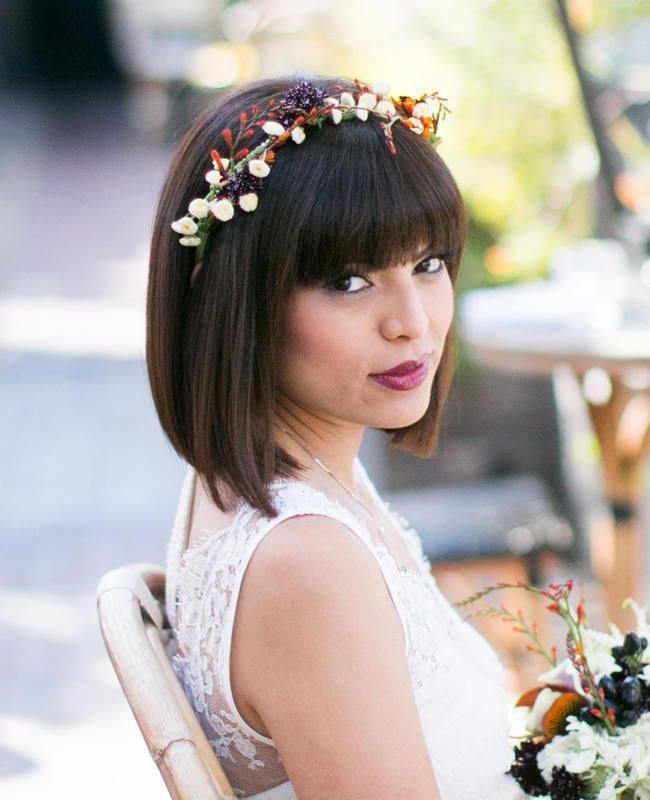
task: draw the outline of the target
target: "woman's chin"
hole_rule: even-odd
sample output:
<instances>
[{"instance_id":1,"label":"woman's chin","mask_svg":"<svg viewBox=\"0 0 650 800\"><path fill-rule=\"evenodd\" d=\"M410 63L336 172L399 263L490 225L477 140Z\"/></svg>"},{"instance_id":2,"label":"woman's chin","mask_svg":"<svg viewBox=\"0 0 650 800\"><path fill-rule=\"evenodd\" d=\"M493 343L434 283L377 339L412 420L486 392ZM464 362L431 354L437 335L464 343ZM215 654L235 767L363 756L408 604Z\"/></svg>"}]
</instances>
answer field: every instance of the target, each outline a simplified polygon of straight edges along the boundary
<instances>
[{"instance_id":1,"label":"woman's chin","mask_svg":"<svg viewBox=\"0 0 650 800\"><path fill-rule=\"evenodd\" d=\"M404 407L399 409L394 409L389 413L377 415L373 415L375 418L372 423L367 426L370 427L384 429L396 429L405 428L415 424L421 420L428 410L430 398L427 396L423 402L419 403L412 403L408 408L404 403Z\"/></svg>"}]
</instances>

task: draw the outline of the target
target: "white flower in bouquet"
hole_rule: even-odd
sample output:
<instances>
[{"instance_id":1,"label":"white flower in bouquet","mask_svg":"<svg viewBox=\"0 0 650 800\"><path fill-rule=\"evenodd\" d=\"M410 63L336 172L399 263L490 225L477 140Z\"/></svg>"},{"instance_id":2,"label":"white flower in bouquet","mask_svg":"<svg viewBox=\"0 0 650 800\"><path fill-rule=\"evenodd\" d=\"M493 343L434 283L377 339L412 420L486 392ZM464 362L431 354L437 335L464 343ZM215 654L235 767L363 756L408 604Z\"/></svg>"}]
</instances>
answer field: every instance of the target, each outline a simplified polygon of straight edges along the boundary
<instances>
[{"instance_id":1,"label":"white flower in bouquet","mask_svg":"<svg viewBox=\"0 0 650 800\"><path fill-rule=\"evenodd\" d=\"M645 777L640 780L635 788L634 800L650 800L650 775L646 775Z\"/></svg>"},{"instance_id":2,"label":"white flower in bouquet","mask_svg":"<svg viewBox=\"0 0 650 800\"><path fill-rule=\"evenodd\" d=\"M627 759L629 764L630 776L638 781L650 775L650 713L645 713L635 725L622 730L619 737L619 743L624 755L621 757Z\"/></svg>"},{"instance_id":3,"label":"white flower in bouquet","mask_svg":"<svg viewBox=\"0 0 650 800\"><path fill-rule=\"evenodd\" d=\"M579 776L592 789L589 796L601 800L618 800L626 791L630 798L644 798L650 789L650 712L642 717L636 725L622 729L617 729L617 736L611 736L603 728L594 728L570 716L567 722L567 733L556 736L537 754L537 763L544 779L551 783L554 768L563 768Z\"/></svg>"},{"instance_id":4,"label":"white flower in bouquet","mask_svg":"<svg viewBox=\"0 0 650 800\"><path fill-rule=\"evenodd\" d=\"M543 776L549 783L552 779L552 773L553 767L565 767L569 772L581 773L591 768L599 755L596 741L580 735L580 731L554 737L537 756L537 762Z\"/></svg>"},{"instance_id":5,"label":"white flower in bouquet","mask_svg":"<svg viewBox=\"0 0 650 800\"><path fill-rule=\"evenodd\" d=\"M621 645L624 639L623 635L617 636L604 633L583 627L582 634L586 658L597 682L604 676L620 671L621 667L617 664L611 653L611 648L617 645ZM538 680L542 683L565 688L583 695L587 696L581 684L580 675L570 659L566 658L555 667L548 671L539 675Z\"/></svg>"},{"instance_id":6,"label":"white flower in bouquet","mask_svg":"<svg viewBox=\"0 0 650 800\"><path fill-rule=\"evenodd\" d=\"M544 717L557 698L561 697L562 692L555 691L548 687L544 687L537 696L525 722L526 729L531 733L543 733L543 721Z\"/></svg>"}]
</instances>

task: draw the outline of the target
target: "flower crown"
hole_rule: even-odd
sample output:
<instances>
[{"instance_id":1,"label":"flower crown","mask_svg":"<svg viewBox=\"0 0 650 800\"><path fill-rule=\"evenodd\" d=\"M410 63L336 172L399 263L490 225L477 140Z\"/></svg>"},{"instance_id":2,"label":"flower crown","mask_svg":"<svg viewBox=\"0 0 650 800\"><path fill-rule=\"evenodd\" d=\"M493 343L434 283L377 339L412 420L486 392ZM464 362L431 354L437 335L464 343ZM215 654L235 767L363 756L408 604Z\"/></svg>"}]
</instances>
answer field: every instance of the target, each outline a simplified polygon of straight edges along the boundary
<instances>
[{"instance_id":1,"label":"flower crown","mask_svg":"<svg viewBox=\"0 0 650 800\"><path fill-rule=\"evenodd\" d=\"M335 125L347 119L367 120L369 112L383 118L381 124L390 154L397 154L391 128L399 119L408 128L425 139L435 148L441 140L437 135L438 123L450 112L437 92L415 99L409 96L389 97L389 85L383 83L375 84L372 89L355 79L356 92L347 91L337 83L338 97L331 96L308 80L301 80L279 98L270 98L264 111L257 105L252 106L250 115L244 111L240 116L239 134L234 139L231 128L224 128L222 138L230 150L226 158L216 150L211 150L212 168L204 177L211 187L203 198L193 198L185 216L171 223L172 229L181 235L180 245L197 248L195 262L201 261L210 229L218 222L225 222L233 218L236 206L246 212L253 212L257 207L263 179L268 175L276 159L276 150L291 140L298 145L304 141L307 127L321 127L328 118ZM254 135L259 128L269 137L252 149L244 146L244 141Z\"/></svg>"}]
</instances>

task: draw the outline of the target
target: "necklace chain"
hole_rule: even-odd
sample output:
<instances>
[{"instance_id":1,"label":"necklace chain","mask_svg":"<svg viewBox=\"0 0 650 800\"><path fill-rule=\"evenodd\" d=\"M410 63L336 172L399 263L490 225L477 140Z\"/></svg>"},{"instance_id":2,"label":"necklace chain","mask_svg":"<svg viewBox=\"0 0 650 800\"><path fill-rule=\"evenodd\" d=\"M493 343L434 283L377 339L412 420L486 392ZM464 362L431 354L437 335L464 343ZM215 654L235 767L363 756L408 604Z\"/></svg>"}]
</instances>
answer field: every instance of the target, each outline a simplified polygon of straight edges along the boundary
<instances>
[{"instance_id":1,"label":"necklace chain","mask_svg":"<svg viewBox=\"0 0 650 800\"><path fill-rule=\"evenodd\" d=\"M386 527L384 523L380 522L363 501L358 497L318 458L309 451L302 442L285 428L280 428L288 435L301 447L306 454L342 488L354 500L361 506L372 519L379 531L380 536L385 545L388 547L383 535L385 531Z\"/></svg>"},{"instance_id":2,"label":"necklace chain","mask_svg":"<svg viewBox=\"0 0 650 800\"><path fill-rule=\"evenodd\" d=\"M295 441L309 457L335 481L354 500L360 505L372 519L378 529L379 535L386 549L400 572L409 573L412 571L401 563L394 555L384 536L386 527L384 523L380 522L363 501L359 498L318 458L313 455L298 438L285 428L280 428Z\"/></svg>"}]
</instances>

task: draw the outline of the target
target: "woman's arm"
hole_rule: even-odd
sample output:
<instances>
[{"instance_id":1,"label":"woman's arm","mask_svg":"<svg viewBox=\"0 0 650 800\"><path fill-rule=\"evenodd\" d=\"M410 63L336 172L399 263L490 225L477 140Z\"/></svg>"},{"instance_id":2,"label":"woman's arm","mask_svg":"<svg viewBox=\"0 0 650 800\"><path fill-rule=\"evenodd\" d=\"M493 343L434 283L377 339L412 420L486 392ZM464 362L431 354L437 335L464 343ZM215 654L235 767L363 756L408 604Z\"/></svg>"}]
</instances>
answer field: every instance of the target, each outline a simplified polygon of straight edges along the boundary
<instances>
[{"instance_id":1,"label":"woman's arm","mask_svg":"<svg viewBox=\"0 0 650 800\"><path fill-rule=\"evenodd\" d=\"M329 517L294 517L278 524L258 545L246 569L238 602L231 658L241 697L263 722L276 745L300 800L441 800L409 679L402 624L373 553L347 527Z\"/></svg>"}]
</instances>

